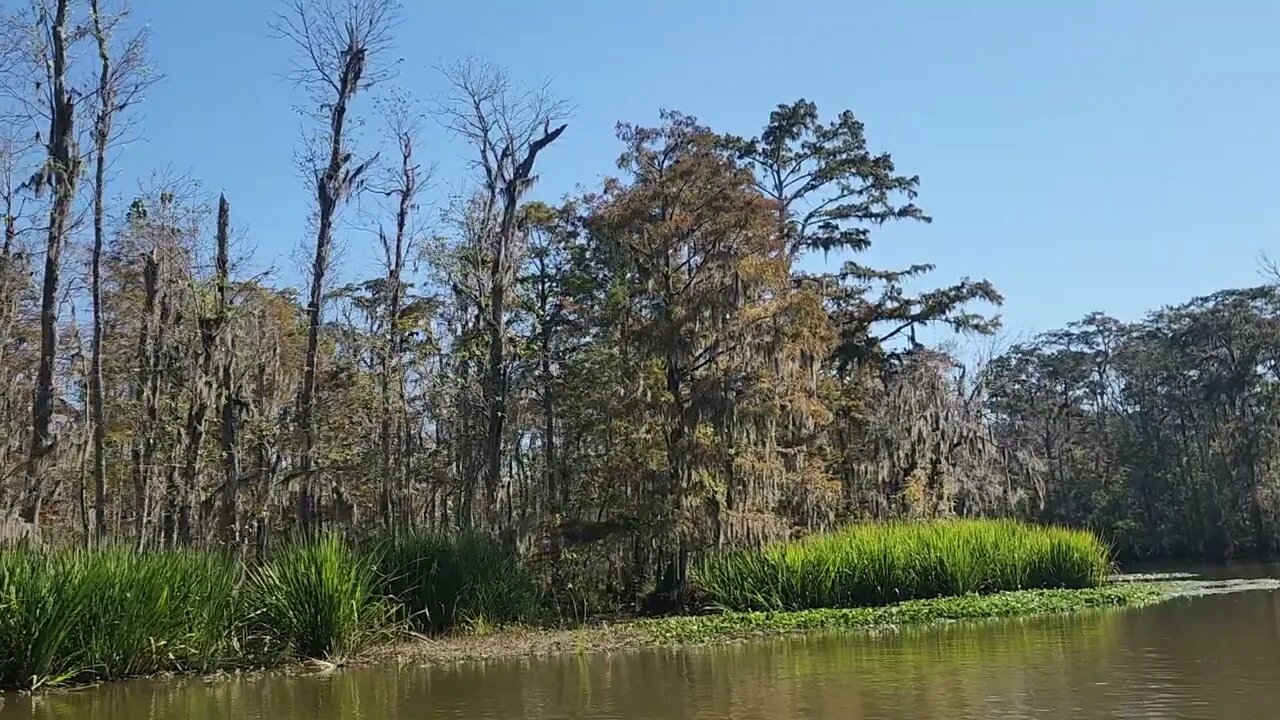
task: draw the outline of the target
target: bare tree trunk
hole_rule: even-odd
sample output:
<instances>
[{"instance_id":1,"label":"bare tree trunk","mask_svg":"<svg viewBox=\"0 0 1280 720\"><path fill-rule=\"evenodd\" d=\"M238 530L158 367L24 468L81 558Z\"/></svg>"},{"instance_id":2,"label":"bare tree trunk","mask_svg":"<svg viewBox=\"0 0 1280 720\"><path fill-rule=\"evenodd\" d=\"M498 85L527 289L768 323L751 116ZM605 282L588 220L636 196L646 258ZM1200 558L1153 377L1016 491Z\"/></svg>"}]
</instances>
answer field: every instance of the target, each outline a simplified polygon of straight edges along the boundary
<instances>
[{"instance_id":1,"label":"bare tree trunk","mask_svg":"<svg viewBox=\"0 0 1280 720\"><path fill-rule=\"evenodd\" d=\"M394 242L390 243L382 236L387 271L385 347L381 359L381 407L380 438L382 449L382 473L379 504L385 526L394 527L396 517L404 518L408 495L406 491L398 504L395 496L403 490L402 480L405 476L405 438L407 434L405 386L404 373L401 363L403 330L400 325L404 292L403 275L406 257L412 247L410 220L418 189L418 167L413 164L414 126L405 108L401 107L391 113L390 119L396 132L401 161L389 193L397 195Z\"/></svg>"},{"instance_id":2,"label":"bare tree trunk","mask_svg":"<svg viewBox=\"0 0 1280 720\"><path fill-rule=\"evenodd\" d=\"M300 459L301 473L296 516L304 533L310 533L316 524L316 488L318 481L315 465L315 399L317 388L317 358L325 279L329 268L336 214L376 157L350 168L351 153L343 142L349 103L360 90L378 79L380 72L367 73L367 64L372 54L384 48L388 28L395 23L393 3L388 0L353 0L340 6L308 0L290 0L290 16L278 18L276 30L296 43L307 56L298 79L304 84L332 93L332 103L328 105L327 164L315 174L318 220L307 309L308 331L303 380L299 401ZM345 498L345 490L335 485L335 497Z\"/></svg>"},{"instance_id":3,"label":"bare tree trunk","mask_svg":"<svg viewBox=\"0 0 1280 720\"><path fill-rule=\"evenodd\" d=\"M111 130L115 85L111 81L111 60L98 0L89 0L100 62L99 91L99 110L94 128L95 164L93 220L93 244L91 258L92 329L91 344L91 362L89 382L89 407L92 426L92 461L94 484L94 531L96 540L101 542L107 535L106 510L107 499L105 446L106 426L103 392L102 355L103 331L101 276L101 263L104 241L105 194L106 176L106 152Z\"/></svg>"},{"instance_id":4,"label":"bare tree trunk","mask_svg":"<svg viewBox=\"0 0 1280 720\"><path fill-rule=\"evenodd\" d=\"M484 435L477 453L483 481L483 518L493 529L499 530L498 491L502 477L507 406L509 361L506 350L508 321L507 297L513 284L519 203L534 181L532 172L537 155L564 132L566 124L552 129L551 123L565 116L565 106L541 91L514 93L504 72L492 66L465 61L445 72L453 90L452 105L444 109L445 124L473 145L479 156L477 165L483 169L484 180L477 197L479 220L473 234L478 256L487 258L488 269L475 268L476 274L484 273L482 297L469 298L478 309L475 320L484 327L488 344L487 360L480 376L483 399ZM472 500L463 493L464 511Z\"/></svg>"},{"instance_id":5,"label":"bare tree trunk","mask_svg":"<svg viewBox=\"0 0 1280 720\"><path fill-rule=\"evenodd\" d=\"M15 168L12 139L6 137L0 172L0 187L4 225L3 244L0 248L0 367L8 367L9 351L14 331L19 318L19 301L20 256L17 247L17 218L14 205L16 194L13 179ZM0 467L8 471L12 464L12 452L22 452L9 442L0 442ZM13 393L6 389L0 395L0 410L5 418L13 417ZM0 482L0 512L8 513L9 507L8 482Z\"/></svg>"},{"instance_id":6,"label":"bare tree trunk","mask_svg":"<svg viewBox=\"0 0 1280 720\"><path fill-rule=\"evenodd\" d=\"M157 399L153 391L153 380L158 374L154 367L156 354L153 349L152 326L156 321L159 263L157 254L154 250L143 258L144 302L136 354L138 371L135 390L135 403L145 407L145 417L140 419L133 443L134 509L134 529L137 548L142 549L147 545L147 527L150 510L150 491L152 471L153 441L152 437L158 412Z\"/></svg>"},{"instance_id":7,"label":"bare tree trunk","mask_svg":"<svg viewBox=\"0 0 1280 720\"><path fill-rule=\"evenodd\" d=\"M221 319L216 315L212 318L199 318L200 353L193 385L193 395L185 424L183 469L180 481L177 515L176 542L187 545L191 539L191 524L192 498L198 486L199 460L206 429L206 420L211 401L214 354L220 331Z\"/></svg>"},{"instance_id":8,"label":"bare tree trunk","mask_svg":"<svg viewBox=\"0 0 1280 720\"><path fill-rule=\"evenodd\" d=\"M227 548L239 547L238 497L240 478L239 436L240 402L235 370L236 347L234 333L224 333L223 352L220 380L221 416L219 438L223 459L223 480L218 521L220 539ZM229 280L229 205L224 196L219 201L216 241L215 278L217 289L217 311L220 322L225 323L230 309L227 296Z\"/></svg>"},{"instance_id":9,"label":"bare tree trunk","mask_svg":"<svg viewBox=\"0 0 1280 720\"><path fill-rule=\"evenodd\" d=\"M543 448L544 474L543 483L544 501L552 513L558 511L561 506L557 481L558 466L557 449L555 441L555 400L551 385L552 374L550 350L550 330L545 328L542 340L541 366L543 387L542 392L543 430Z\"/></svg>"},{"instance_id":10,"label":"bare tree trunk","mask_svg":"<svg viewBox=\"0 0 1280 720\"><path fill-rule=\"evenodd\" d=\"M497 489L502 476L503 436L506 418L507 382L506 344L507 324L506 297L510 290L513 272L511 256L516 242L516 222L520 200L528 188L537 154L561 135L566 126L562 125L553 130L547 129L543 136L528 145L524 159L512 168L508 176L500 180L503 200L502 218L490 265L489 360L486 383L488 414L485 485L487 512L491 517L496 508ZM502 157L514 157L517 150L509 140Z\"/></svg>"},{"instance_id":11,"label":"bare tree trunk","mask_svg":"<svg viewBox=\"0 0 1280 720\"><path fill-rule=\"evenodd\" d=\"M58 293L62 250L67 232L78 179L80 160L75 144L75 107L67 83L67 20L69 0L57 0L52 25L49 29L51 48L51 97L48 158L41 180L53 188L53 198L50 209L40 315L41 333L40 355L32 410L32 431L27 469L27 485L20 513L22 520L38 526L45 476L50 466L56 440L52 432L55 399L54 377L57 348Z\"/></svg>"},{"instance_id":12,"label":"bare tree trunk","mask_svg":"<svg viewBox=\"0 0 1280 720\"><path fill-rule=\"evenodd\" d=\"M226 292L228 267L229 221L229 206L224 196L220 198L216 238L215 277L216 306L209 315L198 318L200 337L200 349L194 381L194 390L186 421L181 495L177 530L179 542L186 543L190 542L192 499L198 487L200 453L205 439L207 415L214 398L214 368L215 356L221 343L227 315ZM226 385L230 384L230 354L222 367L223 423L220 432L220 442L226 460L227 402L235 403ZM234 430L231 440L234 446ZM230 409L234 415L234 404Z\"/></svg>"}]
</instances>

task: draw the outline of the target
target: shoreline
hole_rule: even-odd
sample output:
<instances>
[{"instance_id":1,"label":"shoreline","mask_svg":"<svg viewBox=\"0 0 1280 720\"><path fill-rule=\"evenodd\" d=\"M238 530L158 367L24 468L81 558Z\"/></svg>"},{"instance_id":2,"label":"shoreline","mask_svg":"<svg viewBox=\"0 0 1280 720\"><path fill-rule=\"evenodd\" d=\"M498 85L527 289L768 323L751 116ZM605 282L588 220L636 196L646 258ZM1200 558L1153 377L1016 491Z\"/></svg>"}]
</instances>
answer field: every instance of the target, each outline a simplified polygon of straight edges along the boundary
<instances>
[{"instance_id":1,"label":"shoreline","mask_svg":"<svg viewBox=\"0 0 1280 720\"><path fill-rule=\"evenodd\" d=\"M1280 590L1280 578L1214 580L1188 579L1184 574L1117 576L1101 587L1077 589L1036 589L912 600L885 606L817 609L780 612L744 612L624 619L568 628L516 625L484 633L457 632L437 637L414 634L409 638L386 643L336 663L314 660L294 661L267 667L227 668L209 673L165 673L86 684L71 684L44 688L35 693L87 691L99 686L134 680L167 681L197 678L207 682L252 678L273 673L302 675L331 673L345 668L501 661L657 649L673 649L724 645L774 637L826 633L877 633L903 627L939 626L957 622L1058 615L1113 609L1138 608L1182 598L1257 590ZM0 699L9 694L30 694L15 690L1 690Z\"/></svg>"},{"instance_id":2,"label":"shoreline","mask_svg":"<svg viewBox=\"0 0 1280 720\"><path fill-rule=\"evenodd\" d=\"M680 648L734 643L778 636L826 632L875 632L906 626L917 627L963 621L1061 614L1102 609L1139 607L1191 595L1190 581L1141 580L1111 582L1098 588L1009 591L985 595L948 596L873 607L816 609L779 612L734 612L622 620L572 628L510 627L483 634L457 633L439 637L419 637L375 650L349 664L364 665L386 662L433 663L487 661L660 648Z\"/></svg>"},{"instance_id":3,"label":"shoreline","mask_svg":"<svg viewBox=\"0 0 1280 720\"><path fill-rule=\"evenodd\" d=\"M765 638L828 632L871 633L902 627L922 627L959 622L1055 615L1113 609L1138 608L1182 598L1257 590L1280 590L1280 578L1215 580L1192 579L1182 575L1117 576L1101 587L1078 589L1022 590L982 595L953 596L909 601L886 606L840 609L818 609L784 612L742 612L625 620L572 628L511 627L480 635L460 633L439 637L419 637L375 650L350 664L479 662L661 648L673 649L735 643Z\"/></svg>"}]
</instances>

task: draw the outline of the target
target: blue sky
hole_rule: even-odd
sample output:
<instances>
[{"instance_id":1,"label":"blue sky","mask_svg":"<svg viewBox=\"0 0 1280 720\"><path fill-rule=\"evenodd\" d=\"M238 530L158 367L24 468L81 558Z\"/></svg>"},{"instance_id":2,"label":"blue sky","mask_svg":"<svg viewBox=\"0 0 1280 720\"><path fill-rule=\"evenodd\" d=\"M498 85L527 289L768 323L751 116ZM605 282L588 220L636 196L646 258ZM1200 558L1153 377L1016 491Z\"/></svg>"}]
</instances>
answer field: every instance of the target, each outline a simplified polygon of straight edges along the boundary
<instances>
[{"instance_id":1,"label":"blue sky","mask_svg":"<svg viewBox=\"0 0 1280 720\"><path fill-rule=\"evenodd\" d=\"M965 276L990 278L1008 299L1001 312L1013 336L1056 327L1096 309L1134 320L1150 309L1225 287L1257 283L1260 251L1280 256L1280 41L1280 3L1240 2L1222 6L1185 0L852 2L800 0L785 7L774 0L656 0L645 2L494 0L482 3L408 1L399 35L400 87L428 99L442 86L431 64L473 53L508 67L514 78L547 79L577 107L566 134L540 159L539 197L552 200L614 172L616 121L655 123L659 107L684 110L719 130L754 134L777 103L806 97L828 115L850 108L866 123L871 146L892 152L900 170L922 176L920 204L936 218L932 225L886 228L864 260L884 267L934 261L938 284ZM271 0L133 0L136 15L152 24L154 57L167 80L148 94L142 135L117 163L116 193L131 192L137 176L166 165L199 177L210 191L225 190L258 266L275 265L284 281L296 279L291 253L305 238L309 199L291 160L300 122L291 105L302 100L282 78L291 49L268 35ZM430 123L421 153L437 163L444 189L462 183L462 147ZM367 237L349 232L345 280L377 257ZM357 108L372 114L371 96Z\"/></svg>"}]
</instances>

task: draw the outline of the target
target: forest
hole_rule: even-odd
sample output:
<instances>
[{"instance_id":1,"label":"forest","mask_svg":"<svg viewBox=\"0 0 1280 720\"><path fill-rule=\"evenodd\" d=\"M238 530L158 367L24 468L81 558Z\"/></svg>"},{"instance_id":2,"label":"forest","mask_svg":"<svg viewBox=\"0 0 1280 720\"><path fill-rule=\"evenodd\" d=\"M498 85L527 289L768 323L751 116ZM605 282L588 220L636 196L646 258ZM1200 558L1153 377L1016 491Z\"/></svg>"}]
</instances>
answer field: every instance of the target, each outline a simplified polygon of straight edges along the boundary
<instances>
[{"instance_id":1,"label":"forest","mask_svg":"<svg viewBox=\"0 0 1280 720\"><path fill-rule=\"evenodd\" d=\"M570 104L549 86L473 57L433 68L397 68L395 0L283 0L271 31L296 59L290 78L312 98L296 148L313 206L305 218L307 274L297 286L249 270L237 250L258 240L237 235L234 186L215 198L191 178L157 175L148 190L117 199L128 185L110 172L132 135L145 134L145 93L164 71L152 64L147 27L112 0L31 0L5 12L0 41L0 507L3 532L74 544L125 543L137 548L210 547L259 556L287 538L330 530L356 538L421 529L481 533L519 554L551 584L590 585L615 598L680 589L692 562L711 549L755 546L867 519L993 517L1094 529L1126 557L1224 557L1268 554L1280 540L1280 289L1273 283L1223 291L1125 323L1101 313L981 357L922 343L917 335L996 336L1001 293L987 279L939 278L926 258L906 268L863 263L885 225L929 222L926 182L897 165L851 109L831 112L804 98L761 109L757 134L721 132L678 110L618 123L614 176L581 194L539 199L538 164L575 130ZM433 137L446 133L469 147L467 190L442 207L424 202ZM396 90L397 73L440 73L448 91L440 98L413 98ZM334 261L337 247L382 260L376 275L347 278Z\"/></svg>"}]
</instances>

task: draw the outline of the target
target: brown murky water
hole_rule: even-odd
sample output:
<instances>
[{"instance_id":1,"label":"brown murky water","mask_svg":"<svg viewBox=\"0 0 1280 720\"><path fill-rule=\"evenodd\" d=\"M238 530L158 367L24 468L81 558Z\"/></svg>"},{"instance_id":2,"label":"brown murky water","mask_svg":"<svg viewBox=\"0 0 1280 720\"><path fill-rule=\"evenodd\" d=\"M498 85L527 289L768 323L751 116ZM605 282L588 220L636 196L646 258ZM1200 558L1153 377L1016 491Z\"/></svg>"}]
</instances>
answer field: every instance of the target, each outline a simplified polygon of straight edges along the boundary
<instances>
[{"instance_id":1,"label":"brown murky water","mask_svg":"<svg viewBox=\"0 0 1280 720\"><path fill-rule=\"evenodd\" d=\"M84 691L6 700L0 719L30 717L42 720L389 720L441 718L512 720L519 718L800 719L971 720L1001 718L1280 718L1280 594L1268 590L1180 599L1147 608L1071 616L974 623L885 634L789 638L713 648L640 652L442 667L364 668L311 677L274 676L212 683L197 680L126 683ZM1254 569L1252 574L1274 574L1274 568Z\"/></svg>"}]
</instances>

